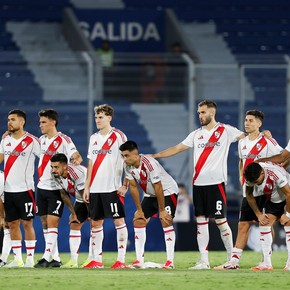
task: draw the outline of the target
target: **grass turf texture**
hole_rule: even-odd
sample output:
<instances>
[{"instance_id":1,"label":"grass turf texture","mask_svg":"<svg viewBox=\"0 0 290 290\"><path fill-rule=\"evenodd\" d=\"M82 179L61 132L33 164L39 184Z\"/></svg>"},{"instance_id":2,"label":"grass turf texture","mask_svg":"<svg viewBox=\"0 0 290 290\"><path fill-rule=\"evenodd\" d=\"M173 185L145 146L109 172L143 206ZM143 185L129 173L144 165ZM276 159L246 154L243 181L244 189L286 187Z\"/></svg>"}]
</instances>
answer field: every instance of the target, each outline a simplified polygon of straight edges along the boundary
<instances>
[{"instance_id":1,"label":"grass turf texture","mask_svg":"<svg viewBox=\"0 0 290 290\"><path fill-rule=\"evenodd\" d=\"M290 271L283 271L287 258L287 252L274 252L272 256L274 271L254 272L249 269L258 264L261 258L261 254L250 251L245 251L240 264L241 270L222 271L210 270L188 270L197 260L199 256L197 252L176 252L175 257L175 270L149 269L122 269L118 270L109 268L115 261L117 253L103 252L104 269L63 269L59 268L53 269L23 269L25 268L16 269L0 268L1 285L1 289L17 290L36 289L40 290L45 289L55 290L104 289L108 290L113 289L140 289L153 290L165 289L169 290L174 289L180 290L193 289L265 289L289 289L290 281ZM146 252L146 261L164 263L166 258L164 252ZM225 262L225 252L210 252L211 267ZM134 252L128 252L126 258L128 264L133 261L135 256ZM86 259L87 255L82 253L79 258L79 266ZM69 254L61 254L63 264L69 260ZM35 259L40 259L41 255L37 254Z\"/></svg>"}]
</instances>

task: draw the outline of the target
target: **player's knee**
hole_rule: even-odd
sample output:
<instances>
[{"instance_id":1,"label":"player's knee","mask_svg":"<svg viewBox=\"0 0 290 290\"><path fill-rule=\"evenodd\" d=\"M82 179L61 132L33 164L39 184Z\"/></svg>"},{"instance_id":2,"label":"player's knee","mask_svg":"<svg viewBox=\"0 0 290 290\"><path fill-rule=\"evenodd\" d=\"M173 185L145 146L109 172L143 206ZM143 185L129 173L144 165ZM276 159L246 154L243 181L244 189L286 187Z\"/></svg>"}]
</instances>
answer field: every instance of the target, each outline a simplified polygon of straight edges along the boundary
<instances>
[{"instance_id":1,"label":"player's knee","mask_svg":"<svg viewBox=\"0 0 290 290\"><path fill-rule=\"evenodd\" d=\"M145 221L142 219L136 219L138 220L134 220L133 223L134 227L146 227L146 221Z\"/></svg>"},{"instance_id":2,"label":"player's knee","mask_svg":"<svg viewBox=\"0 0 290 290\"><path fill-rule=\"evenodd\" d=\"M226 220L226 218L222 218L220 219L216 219L215 222L218 228L223 231L224 230L228 228L227 218Z\"/></svg>"}]
</instances>

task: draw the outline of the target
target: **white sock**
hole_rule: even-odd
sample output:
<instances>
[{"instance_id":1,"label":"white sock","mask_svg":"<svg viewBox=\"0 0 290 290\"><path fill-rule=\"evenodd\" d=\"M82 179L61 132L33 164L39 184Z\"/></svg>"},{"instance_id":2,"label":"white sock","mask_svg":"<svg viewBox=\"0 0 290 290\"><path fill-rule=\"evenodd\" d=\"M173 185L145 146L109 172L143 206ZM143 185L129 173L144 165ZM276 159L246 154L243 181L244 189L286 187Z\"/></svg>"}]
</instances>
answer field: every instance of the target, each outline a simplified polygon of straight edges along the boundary
<instances>
[{"instance_id":1,"label":"white sock","mask_svg":"<svg viewBox=\"0 0 290 290\"><path fill-rule=\"evenodd\" d=\"M140 263L144 263L144 251L146 239L146 227L134 227L135 244L136 258Z\"/></svg>"},{"instance_id":2,"label":"white sock","mask_svg":"<svg viewBox=\"0 0 290 290\"><path fill-rule=\"evenodd\" d=\"M262 248L263 256L264 260L263 261L266 266L272 266L271 258L272 252L272 246L273 238L272 233L271 226L259 226L260 232L260 239Z\"/></svg>"},{"instance_id":3,"label":"white sock","mask_svg":"<svg viewBox=\"0 0 290 290\"><path fill-rule=\"evenodd\" d=\"M43 229L44 240L46 243L47 233L48 229Z\"/></svg>"},{"instance_id":4,"label":"white sock","mask_svg":"<svg viewBox=\"0 0 290 290\"><path fill-rule=\"evenodd\" d=\"M232 252L232 256L230 260L231 262L235 264L239 264L239 262L243 252L243 249L241 249L234 247Z\"/></svg>"},{"instance_id":5,"label":"white sock","mask_svg":"<svg viewBox=\"0 0 290 290\"><path fill-rule=\"evenodd\" d=\"M101 228L92 228L91 231L92 247L94 258L94 260L98 262L102 262L102 247L104 235L103 231L103 227L99 227Z\"/></svg>"},{"instance_id":6,"label":"white sock","mask_svg":"<svg viewBox=\"0 0 290 290\"><path fill-rule=\"evenodd\" d=\"M27 260L29 260L34 261L34 257L35 247L37 241L35 240L25 240L26 251L27 255Z\"/></svg>"},{"instance_id":7,"label":"white sock","mask_svg":"<svg viewBox=\"0 0 290 290\"><path fill-rule=\"evenodd\" d=\"M12 249L14 254L14 259L21 260L19 261L23 261L22 256L22 241L20 240L11 240Z\"/></svg>"},{"instance_id":8,"label":"white sock","mask_svg":"<svg viewBox=\"0 0 290 290\"><path fill-rule=\"evenodd\" d=\"M220 231L220 234L224 245L227 252L227 261L230 261L231 259L233 247L233 243L232 232L229 226L226 218L221 218L223 219L216 219L215 221L217 226Z\"/></svg>"},{"instance_id":9,"label":"white sock","mask_svg":"<svg viewBox=\"0 0 290 290\"><path fill-rule=\"evenodd\" d=\"M163 228L165 241L166 247L167 260L174 261L174 252L176 236L175 234L174 227L172 226L168 226L170 227Z\"/></svg>"},{"instance_id":10,"label":"white sock","mask_svg":"<svg viewBox=\"0 0 290 290\"><path fill-rule=\"evenodd\" d=\"M201 259L200 258L201 262L209 263L208 254L209 233L208 223L209 219L208 218L204 218L198 217L200 218L196 218L197 224L197 241Z\"/></svg>"},{"instance_id":11,"label":"white sock","mask_svg":"<svg viewBox=\"0 0 290 290\"><path fill-rule=\"evenodd\" d=\"M58 236L58 228L48 228L47 230L46 237L45 250L44 254L42 258L43 258L48 261L50 261L50 258L53 252L54 247L55 248Z\"/></svg>"},{"instance_id":12,"label":"white sock","mask_svg":"<svg viewBox=\"0 0 290 290\"><path fill-rule=\"evenodd\" d=\"M285 233L286 237L285 236L286 240L286 243L288 255L288 260L290 264L290 226L284 226Z\"/></svg>"},{"instance_id":13,"label":"white sock","mask_svg":"<svg viewBox=\"0 0 290 290\"><path fill-rule=\"evenodd\" d=\"M93 260L94 259L92 245L92 239L90 234L89 245L89 250L87 260Z\"/></svg>"},{"instance_id":14,"label":"white sock","mask_svg":"<svg viewBox=\"0 0 290 290\"><path fill-rule=\"evenodd\" d=\"M11 251L11 243L10 230L8 229L4 229L3 232L4 234L3 239L2 252L1 257L0 259L6 263L7 261L7 259Z\"/></svg>"},{"instance_id":15,"label":"white sock","mask_svg":"<svg viewBox=\"0 0 290 290\"><path fill-rule=\"evenodd\" d=\"M78 261L79 249L81 241L81 231L79 230L70 230L69 237L69 243L71 256L71 260L78 262L76 261Z\"/></svg>"},{"instance_id":16,"label":"white sock","mask_svg":"<svg viewBox=\"0 0 290 290\"><path fill-rule=\"evenodd\" d=\"M124 224L120 226L116 226L117 236L118 255L117 260L123 263L125 262L125 258L127 245L128 237L128 233L127 229L126 224Z\"/></svg>"}]
</instances>

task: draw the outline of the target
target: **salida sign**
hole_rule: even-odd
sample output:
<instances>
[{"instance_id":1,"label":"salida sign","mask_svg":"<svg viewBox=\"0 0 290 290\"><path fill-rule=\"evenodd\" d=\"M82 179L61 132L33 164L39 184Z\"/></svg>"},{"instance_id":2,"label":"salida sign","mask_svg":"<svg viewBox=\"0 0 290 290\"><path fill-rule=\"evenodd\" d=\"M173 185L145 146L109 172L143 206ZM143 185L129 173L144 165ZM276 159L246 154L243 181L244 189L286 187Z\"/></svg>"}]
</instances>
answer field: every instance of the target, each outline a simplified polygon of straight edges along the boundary
<instances>
[{"instance_id":1,"label":"salida sign","mask_svg":"<svg viewBox=\"0 0 290 290\"><path fill-rule=\"evenodd\" d=\"M108 39L115 51L122 52L164 52L164 13L161 11L146 12L119 10L77 10L76 14L80 22L80 26L85 34L97 49L98 48L102 39Z\"/></svg>"}]
</instances>

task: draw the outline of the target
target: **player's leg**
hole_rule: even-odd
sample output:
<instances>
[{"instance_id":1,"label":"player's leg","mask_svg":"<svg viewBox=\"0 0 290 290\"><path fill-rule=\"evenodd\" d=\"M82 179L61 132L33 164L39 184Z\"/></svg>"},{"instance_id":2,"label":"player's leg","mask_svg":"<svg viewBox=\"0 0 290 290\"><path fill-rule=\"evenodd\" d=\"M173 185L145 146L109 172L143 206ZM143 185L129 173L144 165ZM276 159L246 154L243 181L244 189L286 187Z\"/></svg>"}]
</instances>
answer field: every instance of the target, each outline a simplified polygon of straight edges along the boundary
<instances>
[{"instance_id":1,"label":"player's leg","mask_svg":"<svg viewBox=\"0 0 290 290\"><path fill-rule=\"evenodd\" d=\"M288 255L287 261L285 266L284 269L285 270L290 271L290 222L286 222L288 223L284 224L285 236L286 244Z\"/></svg>"},{"instance_id":2,"label":"player's leg","mask_svg":"<svg viewBox=\"0 0 290 290\"><path fill-rule=\"evenodd\" d=\"M74 209L76 213L77 217L80 222L81 223L73 222L70 225L69 241L70 251L70 259L66 264L61 267L63 268L78 268L78 261L79 249L81 242L81 229L85 221L87 220L88 216L88 210L86 205L84 202L80 202L76 201L74 205Z\"/></svg>"},{"instance_id":3,"label":"player's leg","mask_svg":"<svg viewBox=\"0 0 290 290\"><path fill-rule=\"evenodd\" d=\"M3 241L1 254L0 261L0 267L2 267L6 265L8 257L11 251L11 243L10 230L7 222L5 222L5 225L3 229Z\"/></svg>"},{"instance_id":4,"label":"player's leg","mask_svg":"<svg viewBox=\"0 0 290 290\"><path fill-rule=\"evenodd\" d=\"M197 227L197 242L200 255L200 260L194 266L189 269L194 270L210 269L209 262L208 252L209 234L209 227L208 229L209 218L207 217L206 202L205 198L206 194L206 190L207 186L193 186L193 201L195 212L196 221Z\"/></svg>"},{"instance_id":5,"label":"player's leg","mask_svg":"<svg viewBox=\"0 0 290 290\"><path fill-rule=\"evenodd\" d=\"M5 212L5 218L8 223L9 229L10 229L11 245L14 256L14 260L10 263L4 266L9 268L14 267L23 267L24 263L23 264L22 253L22 235L20 229L20 220L21 216L20 216L17 204L17 197L15 193L10 193L4 192L5 198L4 208Z\"/></svg>"},{"instance_id":6,"label":"player's leg","mask_svg":"<svg viewBox=\"0 0 290 290\"><path fill-rule=\"evenodd\" d=\"M172 219L170 223L168 224L164 224L166 223L162 222L163 232L164 230L164 236L166 248L167 259L164 265L163 266L164 269L173 269L174 267L174 252L176 237L175 231L173 225L173 219L175 215L176 208L177 202L177 196L176 194L172 194L172 195L164 197L165 201L165 210L171 215Z\"/></svg>"}]
</instances>

